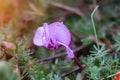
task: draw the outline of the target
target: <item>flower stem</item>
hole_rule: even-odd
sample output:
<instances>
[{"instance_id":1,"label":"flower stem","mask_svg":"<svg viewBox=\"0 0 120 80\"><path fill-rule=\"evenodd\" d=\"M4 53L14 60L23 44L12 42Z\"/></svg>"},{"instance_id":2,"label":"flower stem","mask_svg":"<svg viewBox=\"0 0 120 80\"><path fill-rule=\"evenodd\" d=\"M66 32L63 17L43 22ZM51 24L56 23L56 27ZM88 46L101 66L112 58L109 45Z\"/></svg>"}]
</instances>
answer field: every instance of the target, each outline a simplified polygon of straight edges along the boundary
<instances>
[{"instance_id":1,"label":"flower stem","mask_svg":"<svg viewBox=\"0 0 120 80\"><path fill-rule=\"evenodd\" d=\"M94 15L94 14L98 8L100 6L96 6L96 7L93 11L91 15L91 17L93 28L96 41L98 49L100 49L99 46L98 38L96 29L93 17Z\"/></svg>"},{"instance_id":2,"label":"flower stem","mask_svg":"<svg viewBox=\"0 0 120 80\"><path fill-rule=\"evenodd\" d=\"M79 67L81 71L84 69L84 68L80 62L79 61L77 57L75 56L74 55L74 59L76 63Z\"/></svg>"}]
</instances>

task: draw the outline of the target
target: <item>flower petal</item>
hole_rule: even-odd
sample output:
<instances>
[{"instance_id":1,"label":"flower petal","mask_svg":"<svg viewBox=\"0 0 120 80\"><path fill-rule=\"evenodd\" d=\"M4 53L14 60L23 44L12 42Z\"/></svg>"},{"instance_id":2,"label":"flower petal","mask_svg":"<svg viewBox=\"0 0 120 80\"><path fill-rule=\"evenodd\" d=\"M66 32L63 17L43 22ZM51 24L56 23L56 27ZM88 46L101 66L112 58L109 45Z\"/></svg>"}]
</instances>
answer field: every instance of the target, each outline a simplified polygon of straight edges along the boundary
<instances>
[{"instance_id":1,"label":"flower petal","mask_svg":"<svg viewBox=\"0 0 120 80\"><path fill-rule=\"evenodd\" d=\"M44 28L43 27L39 27L36 31L33 39L33 43L38 46L43 46L44 45L43 40L45 37L43 37L44 33Z\"/></svg>"},{"instance_id":2,"label":"flower petal","mask_svg":"<svg viewBox=\"0 0 120 80\"><path fill-rule=\"evenodd\" d=\"M66 48L67 53L67 57L72 58L76 57L75 56L73 52L74 51L70 49L69 46L66 45L60 42L57 42L62 45Z\"/></svg>"},{"instance_id":3,"label":"flower petal","mask_svg":"<svg viewBox=\"0 0 120 80\"><path fill-rule=\"evenodd\" d=\"M71 36L69 31L65 25L64 26L63 22L55 22L49 25L49 30L50 34L54 39L67 45L69 45L71 40Z\"/></svg>"},{"instance_id":4,"label":"flower petal","mask_svg":"<svg viewBox=\"0 0 120 80\"><path fill-rule=\"evenodd\" d=\"M46 38L46 39L49 43L50 38L49 27L50 26L46 23L44 23L43 26Z\"/></svg>"}]
</instances>

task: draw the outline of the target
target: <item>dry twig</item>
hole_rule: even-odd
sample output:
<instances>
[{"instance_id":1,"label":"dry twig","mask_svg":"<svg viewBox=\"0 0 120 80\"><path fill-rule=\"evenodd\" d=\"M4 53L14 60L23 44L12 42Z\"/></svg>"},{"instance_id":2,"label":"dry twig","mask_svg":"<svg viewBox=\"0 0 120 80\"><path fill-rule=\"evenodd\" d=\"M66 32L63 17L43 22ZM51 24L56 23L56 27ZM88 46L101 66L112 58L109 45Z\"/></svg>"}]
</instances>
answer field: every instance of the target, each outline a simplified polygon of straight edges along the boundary
<instances>
[{"instance_id":1,"label":"dry twig","mask_svg":"<svg viewBox=\"0 0 120 80\"><path fill-rule=\"evenodd\" d=\"M67 55L66 52L62 52L64 53L60 53L55 55L50 56L46 58L39 59L39 63L45 61L51 60L59 57ZM80 50L81 50L87 46L88 45L84 45L77 48L78 49L73 50L74 52L74 53Z\"/></svg>"},{"instance_id":2,"label":"dry twig","mask_svg":"<svg viewBox=\"0 0 120 80\"><path fill-rule=\"evenodd\" d=\"M49 2L49 4L56 7L61 8L74 13L82 17L85 15L83 14L82 11L79 10L66 5L55 2Z\"/></svg>"},{"instance_id":3,"label":"dry twig","mask_svg":"<svg viewBox=\"0 0 120 80\"><path fill-rule=\"evenodd\" d=\"M61 75L62 79L63 78L68 75L74 72L79 70L79 67L75 67L75 68L66 72L62 74Z\"/></svg>"}]
</instances>

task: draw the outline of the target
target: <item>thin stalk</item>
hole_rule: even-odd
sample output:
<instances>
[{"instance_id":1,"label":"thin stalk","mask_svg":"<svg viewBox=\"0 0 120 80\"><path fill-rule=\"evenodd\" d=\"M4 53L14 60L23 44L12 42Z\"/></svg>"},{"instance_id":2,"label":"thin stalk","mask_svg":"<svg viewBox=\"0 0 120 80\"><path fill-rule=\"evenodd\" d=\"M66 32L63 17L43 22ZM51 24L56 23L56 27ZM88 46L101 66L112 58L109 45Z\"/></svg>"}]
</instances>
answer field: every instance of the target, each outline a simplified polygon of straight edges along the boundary
<instances>
[{"instance_id":1,"label":"thin stalk","mask_svg":"<svg viewBox=\"0 0 120 80\"><path fill-rule=\"evenodd\" d=\"M81 71L85 68L81 65L81 64L76 56L74 56L74 59L77 64L79 67Z\"/></svg>"},{"instance_id":2,"label":"thin stalk","mask_svg":"<svg viewBox=\"0 0 120 80\"><path fill-rule=\"evenodd\" d=\"M100 49L98 42L98 38L96 29L93 17L94 17L94 13L95 13L99 6L96 6L96 7L93 11L91 15L91 17L93 28L96 41L98 49Z\"/></svg>"}]
</instances>

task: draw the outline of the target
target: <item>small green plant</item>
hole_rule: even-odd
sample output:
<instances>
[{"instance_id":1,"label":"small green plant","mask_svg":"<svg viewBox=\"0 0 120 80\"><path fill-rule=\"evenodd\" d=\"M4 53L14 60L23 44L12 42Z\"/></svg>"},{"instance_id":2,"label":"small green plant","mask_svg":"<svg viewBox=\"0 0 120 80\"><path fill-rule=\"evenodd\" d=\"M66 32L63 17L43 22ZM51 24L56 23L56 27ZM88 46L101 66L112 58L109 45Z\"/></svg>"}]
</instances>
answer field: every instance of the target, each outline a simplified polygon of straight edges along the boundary
<instances>
[{"instance_id":1,"label":"small green plant","mask_svg":"<svg viewBox=\"0 0 120 80\"><path fill-rule=\"evenodd\" d=\"M120 50L120 33L117 33L115 37L114 35L115 43L116 41L115 46L117 48L116 51L119 52Z\"/></svg>"},{"instance_id":2,"label":"small green plant","mask_svg":"<svg viewBox=\"0 0 120 80\"><path fill-rule=\"evenodd\" d=\"M99 80L100 79L105 80L112 79L113 75L114 77L114 73L116 73L119 69L119 57L117 56L115 60L112 56L111 54L110 56L109 50L106 49L105 45L99 46L98 41L98 39L95 26L93 18L93 14L94 14L98 7L99 6L97 6L92 13L91 16L93 27L96 40L97 46L94 45L94 47L93 45L94 51L91 51L92 54L90 56L86 57L87 62L86 62L87 64L86 71L85 71L89 77L89 79L95 80ZM119 51L120 48L119 47L120 40L117 36L115 40L116 42L117 51Z\"/></svg>"}]
</instances>

